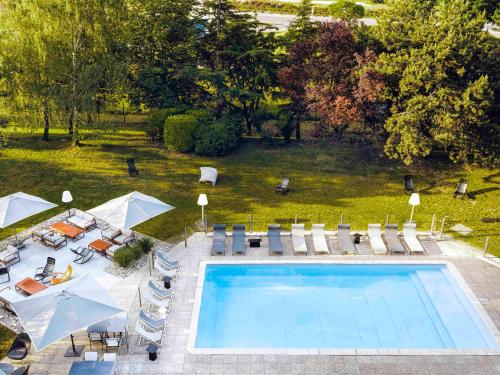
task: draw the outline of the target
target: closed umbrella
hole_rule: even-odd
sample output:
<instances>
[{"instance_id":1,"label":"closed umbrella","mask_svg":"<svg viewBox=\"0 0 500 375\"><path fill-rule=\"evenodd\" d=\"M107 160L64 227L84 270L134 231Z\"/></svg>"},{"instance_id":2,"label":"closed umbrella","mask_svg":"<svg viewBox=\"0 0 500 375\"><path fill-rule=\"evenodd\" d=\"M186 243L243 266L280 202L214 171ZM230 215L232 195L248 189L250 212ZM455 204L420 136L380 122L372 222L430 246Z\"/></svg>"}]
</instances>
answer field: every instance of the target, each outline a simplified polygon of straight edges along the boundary
<instances>
[{"instance_id":1,"label":"closed umbrella","mask_svg":"<svg viewBox=\"0 0 500 375\"><path fill-rule=\"evenodd\" d=\"M174 209L174 207L155 198L138 192L132 192L132 193L113 199L99 206L89 210L87 212L105 221L115 228L125 230L130 228L161 214Z\"/></svg>"},{"instance_id":2,"label":"closed umbrella","mask_svg":"<svg viewBox=\"0 0 500 375\"><path fill-rule=\"evenodd\" d=\"M105 289L90 275L84 276L47 289L23 300L13 303L12 307L30 338L37 351L42 350L48 346L66 337L71 335L72 346L67 351L65 356L80 356L83 346L75 346L73 339L73 333L109 318L123 311Z\"/></svg>"},{"instance_id":3,"label":"closed umbrella","mask_svg":"<svg viewBox=\"0 0 500 375\"><path fill-rule=\"evenodd\" d=\"M38 197L21 192L16 193L0 198L0 228L4 228L19 221L31 216L56 207L57 205ZM16 244L18 243L17 238L17 232L16 235Z\"/></svg>"}]
</instances>

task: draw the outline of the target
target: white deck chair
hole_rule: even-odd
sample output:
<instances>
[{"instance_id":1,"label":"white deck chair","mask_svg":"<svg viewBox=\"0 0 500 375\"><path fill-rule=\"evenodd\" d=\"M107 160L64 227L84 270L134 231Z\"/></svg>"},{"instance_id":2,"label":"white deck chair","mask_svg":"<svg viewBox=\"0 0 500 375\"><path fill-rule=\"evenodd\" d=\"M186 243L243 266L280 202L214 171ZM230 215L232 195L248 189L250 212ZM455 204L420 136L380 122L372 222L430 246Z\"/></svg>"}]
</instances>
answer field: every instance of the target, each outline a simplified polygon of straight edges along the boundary
<instances>
[{"instance_id":1,"label":"white deck chair","mask_svg":"<svg viewBox=\"0 0 500 375\"><path fill-rule=\"evenodd\" d=\"M98 357L98 353L96 352L85 352L84 355L84 361L97 361Z\"/></svg>"},{"instance_id":2,"label":"white deck chair","mask_svg":"<svg viewBox=\"0 0 500 375\"><path fill-rule=\"evenodd\" d=\"M210 167L200 167L200 177L199 182L208 182L212 183L213 186L215 186L217 179L218 174L217 169Z\"/></svg>"},{"instance_id":3,"label":"white deck chair","mask_svg":"<svg viewBox=\"0 0 500 375\"><path fill-rule=\"evenodd\" d=\"M312 234L315 252L315 254L329 254L328 244L327 243L325 236L324 229L325 225L323 224L313 224L312 227Z\"/></svg>"},{"instance_id":4,"label":"white deck chair","mask_svg":"<svg viewBox=\"0 0 500 375\"><path fill-rule=\"evenodd\" d=\"M292 241L294 252L295 255L300 254L307 254L307 248L304 235L304 224L292 224L292 229L291 233L292 237Z\"/></svg>"},{"instance_id":5,"label":"white deck chair","mask_svg":"<svg viewBox=\"0 0 500 375\"><path fill-rule=\"evenodd\" d=\"M418 239L416 233L416 223L407 223L403 225L403 238L410 253L411 254L416 253L420 254L424 254L424 249L422 245Z\"/></svg>"},{"instance_id":6,"label":"white deck chair","mask_svg":"<svg viewBox=\"0 0 500 375\"><path fill-rule=\"evenodd\" d=\"M165 264L160 260L157 258L155 258L154 263L154 269L159 272L162 277L167 276L173 278L171 279L176 279L177 273L177 269L175 268L169 268L169 266Z\"/></svg>"},{"instance_id":7,"label":"white deck chair","mask_svg":"<svg viewBox=\"0 0 500 375\"><path fill-rule=\"evenodd\" d=\"M157 345L162 346L163 335L163 331L159 330L154 330L144 324L140 320L136 320L135 331L139 336L139 345L141 345L141 342L144 341L157 344Z\"/></svg>"},{"instance_id":8,"label":"white deck chair","mask_svg":"<svg viewBox=\"0 0 500 375\"><path fill-rule=\"evenodd\" d=\"M385 244L382 238L381 228L381 224L368 224L368 234L370 245L372 250L375 255L383 255L387 254L387 249Z\"/></svg>"},{"instance_id":9,"label":"white deck chair","mask_svg":"<svg viewBox=\"0 0 500 375\"><path fill-rule=\"evenodd\" d=\"M158 308L166 309L166 313L170 311L171 299L170 297L163 297L160 295L154 292L154 290L147 286L144 292L144 297L149 303L157 308Z\"/></svg>"}]
</instances>

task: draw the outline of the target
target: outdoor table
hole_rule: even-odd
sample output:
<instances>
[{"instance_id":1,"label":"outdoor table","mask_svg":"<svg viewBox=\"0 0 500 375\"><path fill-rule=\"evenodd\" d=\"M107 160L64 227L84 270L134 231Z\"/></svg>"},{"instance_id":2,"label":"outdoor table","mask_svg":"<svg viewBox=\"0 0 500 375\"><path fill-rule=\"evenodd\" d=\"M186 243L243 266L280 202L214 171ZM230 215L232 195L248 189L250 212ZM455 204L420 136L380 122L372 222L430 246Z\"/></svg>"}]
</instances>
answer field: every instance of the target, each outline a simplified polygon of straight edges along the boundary
<instances>
[{"instance_id":1,"label":"outdoor table","mask_svg":"<svg viewBox=\"0 0 500 375\"><path fill-rule=\"evenodd\" d=\"M37 293L43 290L47 289L47 286L40 282L33 279L29 277L26 278L20 281L15 284L15 289L18 291L22 291L28 295L32 295Z\"/></svg>"},{"instance_id":2,"label":"outdoor table","mask_svg":"<svg viewBox=\"0 0 500 375\"><path fill-rule=\"evenodd\" d=\"M72 225L62 222L57 222L53 224L52 224L51 228L58 233L68 237L75 241L85 236L85 231Z\"/></svg>"},{"instance_id":3,"label":"outdoor table","mask_svg":"<svg viewBox=\"0 0 500 375\"><path fill-rule=\"evenodd\" d=\"M114 362L106 361L77 361L72 364L70 371L68 375L111 375L113 372L113 368Z\"/></svg>"},{"instance_id":4,"label":"outdoor table","mask_svg":"<svg viewBox=\"0 0 500 375\"><path fill-rule=\"evenodd\" d=\"M158 345L154 344L150 344L146 349L149 355L149 360L154 361L157 359L157 351L159 347Z\"/></svg>"},{"instance_id":5,"label":"outdoor table","mask_svg":"<svg viewBox=\"0 0 500 375\"><path fill-rule=\"evenodd\" d=\"M106 252L107 249L113 245L109 242L101 239L97 239L88 244L88 247L91 249L99 252L101 256L105 256Z\"/></svg>"},{"instance_id":6,"label":"outdoor table","mask_svg":"<svg viewBox=\"0 0 500 375\"><path fill-rule=\"evenodd\" d=\"M259 238L249 238L249 241L248 239L250 246L251 247L260 247L261 241L263 241Z\"/></svg>"}]
</instances>

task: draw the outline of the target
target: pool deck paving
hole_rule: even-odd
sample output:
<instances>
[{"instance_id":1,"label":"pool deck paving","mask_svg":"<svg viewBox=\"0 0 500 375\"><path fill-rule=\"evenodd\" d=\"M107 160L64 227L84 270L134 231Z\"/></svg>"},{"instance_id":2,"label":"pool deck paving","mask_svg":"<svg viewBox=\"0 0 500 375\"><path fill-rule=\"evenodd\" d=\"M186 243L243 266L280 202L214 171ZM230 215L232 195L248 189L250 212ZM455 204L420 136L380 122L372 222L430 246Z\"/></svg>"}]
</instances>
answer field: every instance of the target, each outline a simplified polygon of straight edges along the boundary
<instances>
[{"instance_id":1,"label":"pool deck paving","mask_svg":"<svg viewBox=\"0 0 500 375\"><path fill-rule=\"evenodd\" d=\"M124 345L120 348L115 373L120 375L131 374L349 374L365 375L420 374L454 375L458 374L479 375L500 374L500 355L493 351L480 352L486 354L458 355L421 354L416 351L393 353L386 351L384 355L360 351L346 351L349 355L314 355L296 354L291 350L278 354L268 354L264 351L257 351L253 354L194 354L188 348L189 337L201 262L218 260L226 262L234 260L269 261L354 261L358 262L389 261L425 261L448 262L454 265L495 326L500 328L500 264L491 259L487 262L481 259L478 251L463 243L449 239L443 241L427 240L423 242L428 255L420 256L371 256L365 240L359 245L359 255L341 256L335 239L330 242L332 255L313 256L312 241L307 236L308 256L294 256L290 237L284 236L285 252L283 256L269 256L267 252L267 239L263 238L262 248L247 248L247 256L232 256L229 250L226 256L210 256L211 238L203 233L196 233L188 239L188 248L181 242L172 248L169 256L179 260L181 268L177 279L173 284L173 301L167 320L167 329L156 362L149 361L144 345L138 345L138 338L134 333L135 318L139 309L139 297L138 286L143 290L150 277L150 268L146 265L121 281L109 286L109 292L129 313L129 349ZM30 375L40 374L57 375L68 374L73 358L65 358L64 353L70 340L63 340L38 353L34 352L24 361L16 364L31 363ZM85 344L85 350L90 351L86 333L82 331L76 334L76 343ZM102 353L100 346L94 344L93 349ZM231 244L228 238L228 250Z\"/></svg>"}]
</instances>

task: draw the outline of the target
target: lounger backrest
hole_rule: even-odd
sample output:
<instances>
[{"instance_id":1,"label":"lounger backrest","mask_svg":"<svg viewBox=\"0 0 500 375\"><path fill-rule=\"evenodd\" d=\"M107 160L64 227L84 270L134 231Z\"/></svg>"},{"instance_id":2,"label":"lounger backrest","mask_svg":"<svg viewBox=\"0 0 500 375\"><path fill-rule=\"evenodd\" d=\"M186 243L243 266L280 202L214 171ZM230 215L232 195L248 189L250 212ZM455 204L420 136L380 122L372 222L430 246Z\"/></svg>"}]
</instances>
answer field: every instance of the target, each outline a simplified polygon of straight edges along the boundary
<instances>
[{"instance_id":1,"label":"lounger backrest","mask_svg":"<svg viewBox=\"0 0 500 375\"><path fill-rule=\"evenodd\" d=\"M381 236L381 224L369 224L368 227L368 234L369 238L380 238Z\"/></svg>"},{"instance_id":2,"label":"lounger backrest","mask_svg":"<svg viewBox=\"0 0 500 375\"><path fill-rule=\"evenodd\" d=\"M282 181L279 186L280 188L284 189L288 188L289 183L290 179L287 177L285 177Z\"/></svg>"},{"instance_id":3,"label":"lounger backrest","mask_svg":"<svg viewBox=\"0 0 500 375\"><path fill-rule=\"evenodd\" d=\"M468 183L467 180L461 178L457 186L456 191L459 194L465 194L467 190Z\"/></svg>"},{"instance_id":4,"label":"lounger backrest","mask_svg":"<svg viewBox=\"0 0 500 375\"><path fill-rule=\"evenodd\" d=\"M350 237L350 225L348 224L339 224L338 227L338 234L339 238L341 236L346 237Z\"/></svg>"},{"instance_id":5,"label":"lounger backrest","mask_svg":"<svg viewBox=\"0 0 500 375\"><path fill-rule=\"evenodd\" d=\"M398 230L398 225L396 224L386 224L385 231L385 236L388 237L397 238Z\"/></svg>"},{"instance_id":6,"label":"lounger backrest","mask_svg":"<svg viewBox=\"0 0 500 375\"><path fill-rule=\"evenodd\" d=\"M323 224L313 224L312 227L312 232L313 236L317 236L321 237L324 236L324 229L325 225Z\"/></svg>"},{"instance_id":7,"label":"lounger backrest","mask_svg":"<svg viewBox=\"0 0 500 375\"><path fill-rule=\"evenodd\" d=\"M413 190L413 184L412 175L405 175L404 178L405 189L408 190Z\"/></svg>"},{"instance_id":8,"label":"lounger backrest","mask_svg":"<svg viewBox=\"0 0 500 375\"><path fill-rule=\"evenodd\" d=\"M214 224L213 227L214 234L217 233L221 233L225 235L226 235L226 225L224 224Z\"/></svg>"},{"instance_id":9,"label":"lounger backrest","mask_svg":"<svg viewBox=\"0 0 500 375\"><path fill-rule=\"evenodd\" d=\"M246 229L244 224L234 224L232 228L233 228L233 237L235 236L244 237L245 235L245 229Z\"/></svg>"},{"instance_id":10,"label":"lounger backrest","mask_svg":"<svg viewBox=\"0 0 500 375\"><path fill-rule=\"evenodd\" d=\"M268 236L280 237L280 224L269 224L268 227Z\"/></svg>"},{"instance_id":11,"label":"lounger backrest","mask_svg":"<svg viewBox=\"0 0 500 375\"><path fill-rule=\"evenodd\" d=\"M304 224L292 224L292 235L299 236L304 236L304 230L305 232Z\"/></svg>"},{"instance_id":12,"label":"lounger backrest","mask_svg":"<svg viewBox=\"0 0 500 375\"><path fill-rule=\"evenodd\" d=\"M416 224L414 223L405 223L403 226L403 236L406 238L416 238Z\"/></svg>"},{"instance_id":13,"label":"lounger backrest","mask_svg":"<svg viewBox=\"0 0 500 375\"><path fill-rule=\"evenodd\" d=\"M42 273L44 274L48 274L52 273L55 267L55 259L51 257L47 257L46 265L45 265Z\"/></svg>"}]
</instances>

